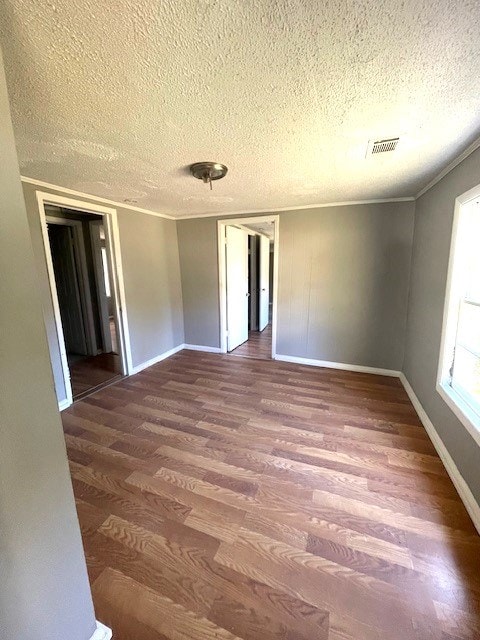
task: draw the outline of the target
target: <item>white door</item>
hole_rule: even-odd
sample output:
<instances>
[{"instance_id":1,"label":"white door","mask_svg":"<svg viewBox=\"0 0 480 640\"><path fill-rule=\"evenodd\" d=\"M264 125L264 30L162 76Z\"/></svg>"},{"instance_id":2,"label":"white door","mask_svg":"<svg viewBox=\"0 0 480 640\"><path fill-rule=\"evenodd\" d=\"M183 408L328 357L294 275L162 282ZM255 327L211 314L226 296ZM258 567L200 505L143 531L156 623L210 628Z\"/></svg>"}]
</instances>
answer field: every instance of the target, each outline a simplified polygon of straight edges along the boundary
<instances>
[{"instance_id":1,"label":"white door","mask_svg":"<svg viewBox=\"0 0 480 640\"><path fill-rule=\"evenodd\" d=\"M259 330L262 331L267 325L269 321L269 282L270 260L270 241L266 236L260 235L260 259L259 282Z\"/></svg>"},{"instance_id":2,"label":"white door","mask_svg":"<svg viewBox=\"0 0 480 640\"><path fill-rule=\"evenodd\" d=\"M226 226L226 269L227 313L227 350L231 351L248 339L248 235L246 231L230 226Z\"/></svg>"}]
</instances>

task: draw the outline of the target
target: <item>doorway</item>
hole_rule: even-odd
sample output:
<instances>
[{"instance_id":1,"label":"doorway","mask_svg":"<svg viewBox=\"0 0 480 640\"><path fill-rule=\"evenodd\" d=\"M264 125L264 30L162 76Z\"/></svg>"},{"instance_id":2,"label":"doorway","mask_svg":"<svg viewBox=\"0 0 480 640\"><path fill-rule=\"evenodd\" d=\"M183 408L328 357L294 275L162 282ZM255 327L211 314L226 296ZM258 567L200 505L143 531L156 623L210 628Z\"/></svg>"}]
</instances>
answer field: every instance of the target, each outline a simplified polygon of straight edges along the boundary
<instances>
[{"instance_id":1,"label":"doorway","mask_svg":"<svg viewBox=\"0 0 480 640\"><path fill-rule=\"evenodd\" d=\"M66 399L58 401L61 409L107 385L111 384L128 373L127 344L119 298L120 287L114 252L113 227L112 210L92 205L92 211L85 210L83 204L63 198L37 192L48 271L64 378Z\"/></svg>"},{"instance_id":2,"label":"doorway","mask_svg":"<svg viewBox=\"0 0 480 640\"><path fill-rule=\"evenodd\" d=\"M267 216L263 217L223 220L218 222L221 325L221 351L236 356L264 359L275 359L276 335L276 304L278 257L278 216Z\"/></svg>"}]
</instances>

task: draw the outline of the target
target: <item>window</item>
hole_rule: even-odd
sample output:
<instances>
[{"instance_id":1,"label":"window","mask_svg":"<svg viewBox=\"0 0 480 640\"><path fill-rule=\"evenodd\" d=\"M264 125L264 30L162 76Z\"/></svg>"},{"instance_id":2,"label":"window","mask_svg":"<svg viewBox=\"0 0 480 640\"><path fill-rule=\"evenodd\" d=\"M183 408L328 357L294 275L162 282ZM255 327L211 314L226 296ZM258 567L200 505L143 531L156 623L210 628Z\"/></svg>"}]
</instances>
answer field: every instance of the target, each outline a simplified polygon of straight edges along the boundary
<instances>
[{"instance_id":1,"label":"window","mask_svg":"<svg viewBox=\"0 0 480 640\"><path fill-rule=\"evenodd\" d=\"M448 279L438 383L437 387L438 391L476 439L480 442L480 189L476 189L476 197L470 192L457 200L453 230Z\"/></svg>"}]
</instances>

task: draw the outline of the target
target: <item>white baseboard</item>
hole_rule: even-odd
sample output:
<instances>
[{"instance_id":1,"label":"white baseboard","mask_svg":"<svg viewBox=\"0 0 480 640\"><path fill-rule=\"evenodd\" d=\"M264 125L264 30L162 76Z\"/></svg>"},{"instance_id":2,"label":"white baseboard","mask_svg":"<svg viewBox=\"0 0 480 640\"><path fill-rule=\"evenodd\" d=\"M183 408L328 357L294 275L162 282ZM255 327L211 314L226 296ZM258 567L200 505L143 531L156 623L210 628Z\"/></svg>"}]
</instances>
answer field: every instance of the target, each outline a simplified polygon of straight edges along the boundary
<instances>
[{"instance_id":1,"label":"white baseboard","mask_svg":"<svg viewBox=\"0 0 480 640\"><path fill-rule=\"evenodd\" d=\"M59 401L58 404L59 411L62 411L66 409L70 406L71 406L72 402L67 399L66 399Z\"/></svg>"},{"instance_id":2,"label":"white baseboard","mask_svg":"<svg viewBox=\"0 0 480 640\"><path fill-rule=\"evenodd\" d=\"M294 356L276 354L275 359L281 361L312 366L337 369L342 370L380 375L394 377L400 377L400 371L388 369L384 369L366 366L326 361Z\"/></svg>"},{"instance_id":3,"label":"white baseboard","mask_svg":"<svg viewBox=\"0 0 480 640\"><path fill-rule=\"evenodd\" d=\"M145 369L173 355L178 352L184 348L184 344L181 344L155 357L132 368L130 375L133 375L140 372Z\"/></svg>"},{"instance_id":4,"label":"white baseboard","mask_svg":"<svg viewBox=\"0 0 480 640\"><path fill-rule=\"evenodd\" d=\"M132 368L130 375L133 375L167 358L184 349L215 353L221 353L221 349L218 347L205 346L201 345L185 344L183 343L163 353L158 356Z\"/></svg>"},{"instance_id":5,"label":"white baseboard","mask_svg":"<svg viewBox=\"0 0 480 640\"><path fill-rule=\"evenodd\" d=\"M199 345L189 344L184 344L183 347L185 349L197 351L200 351L212 353L221 353L221 348L219 347L215 347Z\"/></svg>"},{"instance_id":6,"label":"white baseboard","mask_svg":"<svg viewBox=\"0 0 480 640\"><path fill-rule=\"evenodd\" d=\"M414 407L442 462L455 487L477 530L480 534L480 507L462 476L431 421L407 379L402 372L399 377Z\"/></svg>"},{"instance_id":7,"label":"white baseboard","mask_svg":"<svg viewBox=\"0 0 480 640\"><path fill-rule=\"evenodd\" d=\"M100 622L96 620L97 627L95 631L90 640L111 640L112 636L112 630Z\"/></svg>"}]
</instances>

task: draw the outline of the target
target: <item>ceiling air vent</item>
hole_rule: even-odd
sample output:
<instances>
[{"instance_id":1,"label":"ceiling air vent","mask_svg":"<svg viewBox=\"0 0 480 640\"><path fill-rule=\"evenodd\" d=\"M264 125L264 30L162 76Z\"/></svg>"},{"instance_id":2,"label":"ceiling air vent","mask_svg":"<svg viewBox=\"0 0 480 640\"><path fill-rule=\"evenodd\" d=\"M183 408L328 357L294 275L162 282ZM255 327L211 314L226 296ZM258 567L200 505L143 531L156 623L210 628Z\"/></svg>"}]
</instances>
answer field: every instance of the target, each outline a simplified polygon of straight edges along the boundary
<instances>
[{"instance_id":1,"label":"ceiling air vent","mask_svg":"<svg viewBox=\"0 0 480 640\"><path fill-rule=\"evenodd\" d=\"M398 137L395 138L378 140L376 141L369 141L367 151L367 155L373 155L381 153L390 152L395 150L399 141Z\"/></svg>"}]
</instances>

